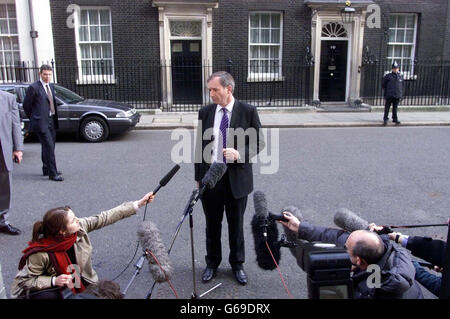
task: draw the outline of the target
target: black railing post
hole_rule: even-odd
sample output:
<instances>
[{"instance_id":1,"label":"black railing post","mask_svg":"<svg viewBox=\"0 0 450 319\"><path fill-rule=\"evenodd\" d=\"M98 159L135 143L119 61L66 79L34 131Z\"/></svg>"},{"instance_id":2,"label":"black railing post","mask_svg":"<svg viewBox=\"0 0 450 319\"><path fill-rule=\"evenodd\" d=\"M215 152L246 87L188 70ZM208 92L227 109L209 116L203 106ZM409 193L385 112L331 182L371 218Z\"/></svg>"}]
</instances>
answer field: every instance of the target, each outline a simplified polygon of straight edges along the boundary
<instances>
[{"instance_id":1,"label":"black railing post","mask_svg":"<svg viewBox=\"0 0 450 319\"><path fill-rule=\"evenodd\" d=\"M55 62L53 58L51 61L51 64L53 72L52 77L53 75L53 81L54 83L56 82L55 78L56 80L55 75L56 72L55 67Z\"/></svg>"}]
</instances>

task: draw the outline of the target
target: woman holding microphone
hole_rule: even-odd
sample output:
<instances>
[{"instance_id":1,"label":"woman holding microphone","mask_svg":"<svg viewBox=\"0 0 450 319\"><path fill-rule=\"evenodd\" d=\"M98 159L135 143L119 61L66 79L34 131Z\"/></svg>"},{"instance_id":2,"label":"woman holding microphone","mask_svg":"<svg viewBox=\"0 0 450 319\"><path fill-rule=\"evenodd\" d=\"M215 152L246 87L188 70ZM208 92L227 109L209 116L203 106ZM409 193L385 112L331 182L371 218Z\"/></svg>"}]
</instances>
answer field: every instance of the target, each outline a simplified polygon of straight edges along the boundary
<instances>
[{"instance_id":1,"label":"woman holding microphone","mask_svg":"<svg viewBox=\"0 0 450 319\"><path fill-rule=\"evenodd\" d=\"M73 293L82 293L88 285L98 282L98 276L92 266L92 247L88 233L114 223L122 219L135 215L139 208L153 201L154 196L152 191L139 200L132 202L126 202L116 207L93 216L78 219L69 206L51 209L44 215L43 220L34 223L32 239L24 251L19 263L19 270L13 282L11 289L11 297L16 298L47 299L62 299L62 291L65 286L71 288Z\"/></svg>"}]
</instances>

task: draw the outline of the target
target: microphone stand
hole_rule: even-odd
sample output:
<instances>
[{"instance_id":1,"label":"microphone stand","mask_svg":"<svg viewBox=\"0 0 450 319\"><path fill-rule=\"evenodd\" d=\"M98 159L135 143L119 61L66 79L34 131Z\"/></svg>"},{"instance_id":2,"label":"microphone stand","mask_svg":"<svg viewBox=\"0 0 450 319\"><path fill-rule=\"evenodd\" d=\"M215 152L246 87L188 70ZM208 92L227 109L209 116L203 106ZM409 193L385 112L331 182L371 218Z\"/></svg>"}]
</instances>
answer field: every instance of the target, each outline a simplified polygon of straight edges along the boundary
<instances>
[{"instance_id":1,"label":"microphone stand","mask_svg":"<svg viewBox=\"0 0 450 319\"><path fill-rule=\"evenodd\" d=\"M137 276L140 272L143 266L144 261L146 258L147 253L144 253L139 259L135 265L136 269L135 272L124 290L122 293L124 294L122 295L126 295L127 292L133 282Z\"/></svg>"},{"instance_id":2,"label":"microphone stand","mask_svg":"<svg viewBox=\"0 0 450 319\"><path fill-rule=\"evenodd\" d=\"M195 265L194 250L193 227L193 217L192 212L195 205L202 196L206 189L206 185L202 185L200 189L193 190L190 198L187 203L185 207L180 221L172 238L171 244L168 250L169 255L173 247L175 241L178 235L185 218L189 215L190 232L191 248L192 269L193 275L192 274L193 282L193 291L191 299L197 299L197 292L195 274ZM146 299L150 299L154 288L156 283L155 280L149 292L146 297ZM221 283L201 295L199 296L201 297L208 293L216 288L221 285Z\"/></svg>"}]
</instances>

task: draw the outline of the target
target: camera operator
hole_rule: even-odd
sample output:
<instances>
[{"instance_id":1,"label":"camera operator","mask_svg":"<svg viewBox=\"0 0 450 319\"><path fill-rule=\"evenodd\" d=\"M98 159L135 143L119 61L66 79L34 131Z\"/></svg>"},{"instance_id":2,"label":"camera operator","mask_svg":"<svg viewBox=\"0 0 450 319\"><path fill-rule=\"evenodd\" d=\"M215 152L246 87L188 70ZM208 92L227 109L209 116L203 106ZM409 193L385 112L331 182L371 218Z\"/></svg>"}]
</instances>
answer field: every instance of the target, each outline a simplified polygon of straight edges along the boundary
<instances>
[{"instance_id":1,"label":"camera operator","mask_svg":"<svg viewBox=\"0 0 450 319\"><path fill-rule=\"evenodd\" d=\"M398 232L393 232L388 234L390 240L394 241L410 251L413 256L420 258L434 265L434 270L438 272L442 271L446 247L446 242L440 240L436 240L429 237L411 236L404 235ZM434 295L439 297L440 293L442 278L429 272L417 262L413 261L416 271L415 279ZM373 223L368 226L371 231L379 231L383 229L383 226L379 226Z\"/></svg>"},{"instance_id":2,"label":"camera operator","mask_svg":"<svg viewBox=\"0 0 450 319\"><path fill-rule=\"evenodd\" d=\"M353 272L352 276L354 295L354 299L423 299L423 294L418 284L414 279L415 269L409 256L405 250L391 244L388 237L384 235L380 236L376 233L365 230L358 230L351 233L346 232L340 229L328 228L316 226L304 221L300 222L295 216L288 212L283 212L284 217L289 221L278 221L283 225L293 231L298 233L298 237L311 242L318 241L332 243L336 244L336 246L345 247L350 257ZM379 287L371 288L368 284L368 280L371 273L367 271L368 266L372 264L377 264L381 270Z\"/></svg>"},{"instance_id":3,"label":"camera operator","mask_svg":"<svg viewBox=\"0 0 450 319\"><path fill-rule=\"evenodd\" d=\"M24 251L19 263L19 270L13 282L11 289L11 297L16 298L45 299L63 299L62 291L66 286L70 288L74 294L81 293L90 285L98 282L98 276L92 266L92 252L93 248L89 238L88 233L114 223L120 220L136 214L139 208L153 201L155 195L151 192L145 195L140 199L133 202L127 202L97 215L83 218L77 218L69 206L51 209L44 215L43 220L34 223L32 239ZM73 280L75 276L75 286Z\"/></svg>"}]
</instances>

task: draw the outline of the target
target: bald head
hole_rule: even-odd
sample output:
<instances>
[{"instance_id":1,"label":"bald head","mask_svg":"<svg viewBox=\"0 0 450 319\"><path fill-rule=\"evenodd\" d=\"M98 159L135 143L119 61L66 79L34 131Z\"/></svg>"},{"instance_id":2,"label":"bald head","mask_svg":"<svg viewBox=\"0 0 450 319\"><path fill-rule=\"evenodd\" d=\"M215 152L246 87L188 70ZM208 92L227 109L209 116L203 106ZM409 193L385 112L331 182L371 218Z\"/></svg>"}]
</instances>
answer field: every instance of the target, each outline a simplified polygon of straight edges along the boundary
<instances>
[{"instance_id":1,"label":"bald head","mask_svg":"<svg viewBox=\"0 0 450 319\"><path fill-rule=\"evenodd\" d=\"M377 233L371 232L367 230L358 230L351 233L347 240L346 245L349 251L354 257L358 257L364 260L368 265L377 263L380 260L384 253L384 244L381 238Z\"/></svg>"}]
</instances>

